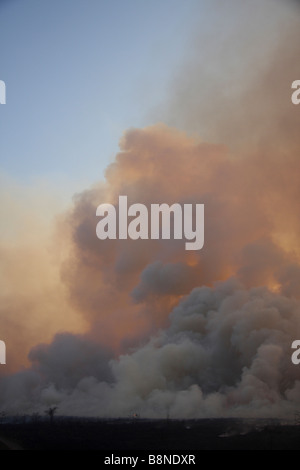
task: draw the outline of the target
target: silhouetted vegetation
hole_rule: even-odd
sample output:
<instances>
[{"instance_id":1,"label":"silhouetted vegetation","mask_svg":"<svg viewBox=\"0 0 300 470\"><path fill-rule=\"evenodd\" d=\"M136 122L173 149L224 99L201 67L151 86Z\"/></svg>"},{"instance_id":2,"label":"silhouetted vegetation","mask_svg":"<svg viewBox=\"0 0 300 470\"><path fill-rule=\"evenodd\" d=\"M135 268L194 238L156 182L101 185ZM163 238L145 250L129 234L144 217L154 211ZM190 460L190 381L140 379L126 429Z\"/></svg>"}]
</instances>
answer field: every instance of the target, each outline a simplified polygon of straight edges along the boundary
<instances>
[{"instance_id":1,"label":"silhouetted vegetation","mask_svg":"<svg viewBox=\"0 0 300 470\"><path fill-rule=\"evenodd\" d=\"M49 409L45 410L45 413L49 416L50 420L50 424L52 425L54 421L54 416L57 410L57 407L50 407Z\"/></svg>"},{"instance_id":2,"label":"silhouetted vegetation","mask_svg":"<svg viewBox=\"0 0 300 470\"><path fill-rule=\"evenodd\" d=\"M283 425L276 421L225 419L183 420L150 420L129 418L125 419L86 419L55 417L55 433L51 424L51 416L48 412L49 420L40 416L38 420L29 416L26 422L20 421L16 422L12 419L1 426L1 435L27 449L38 450L103 450L107 451L126 450L162 450L160 451L247 449L256 450L299 449L300 435L300 426L294 425Z\"/></svg>"}]
</instances>

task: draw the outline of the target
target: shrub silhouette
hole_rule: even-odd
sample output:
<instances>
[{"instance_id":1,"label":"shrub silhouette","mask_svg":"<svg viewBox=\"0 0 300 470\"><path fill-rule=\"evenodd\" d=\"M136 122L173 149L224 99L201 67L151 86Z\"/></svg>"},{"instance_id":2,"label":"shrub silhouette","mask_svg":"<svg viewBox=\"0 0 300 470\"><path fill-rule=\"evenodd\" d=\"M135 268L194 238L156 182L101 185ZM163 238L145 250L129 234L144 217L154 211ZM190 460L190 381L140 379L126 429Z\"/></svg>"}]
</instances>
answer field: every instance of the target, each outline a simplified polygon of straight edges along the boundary
<instances>
[{"instance_id":1,"label":"shrub silhouette","mask_svg":"<svg viewBox=\"0 0 300 470\"><path fill-rule=\"evenodd\" d=\"M49 409L45 410L45 413L49 416L50 420L50 423L53 424L54 420L54 416L57 409L57 407L50 407Z\"/></svg>"}]
</instances>

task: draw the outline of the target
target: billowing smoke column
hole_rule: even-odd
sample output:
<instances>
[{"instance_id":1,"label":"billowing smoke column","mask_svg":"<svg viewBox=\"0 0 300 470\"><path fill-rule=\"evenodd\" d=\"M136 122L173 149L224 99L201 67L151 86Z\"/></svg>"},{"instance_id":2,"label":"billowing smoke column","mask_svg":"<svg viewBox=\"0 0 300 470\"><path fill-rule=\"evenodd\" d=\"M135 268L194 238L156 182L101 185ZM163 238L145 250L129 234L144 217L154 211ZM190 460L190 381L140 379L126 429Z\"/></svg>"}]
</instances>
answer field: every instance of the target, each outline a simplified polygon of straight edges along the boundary
<instances>
[{"instance_id":1,"label":"billowing smoke column","mask_svg":"<svg viewBox=\"0 0 300 470\"><path fill-rule=\"evenodd\" d=\"M155 335L134 351L111 360L108 352L84 338L66 334L58 335L51 345L39 345L31 351L30 358L33 363L32 369L21 372L3 381L0 388L1 398L10 411L41 411L41 407L57 404L62 414L71 415L125 417L138 413L144 417L192 418L229 416L252 417L290 417L300 405L300 383L298 370L291 362L291 344L295 334L300 328L300 302L273 293L265 288L244 289L235 279L215 284L214 288L206 287L196 288L176 306L170 315L169 326Z\"/></svg>"},{"instance_id":2,"label":"billowing smoke column","mask_svg":"<svg viewBox=\"0 0 300 470\"><path fill-rule=\"evenodd\" d=\"M42 411L46 406L58 405L60 414L96 416L126 416L137 413L145 417L189 418L227 416L291 417L300 406L300 368L291 362L293 340L300 339L300 261L299 236L300 112L291 102L291 82L297 78L299 22L291 13L279 20L277 6L267 26L270 31L280 30L281 37L257 47L253 34L247 40L242 34L240 44L230 35L226 38L233 49L216 64L211 55L207 68L196 63L187 65L184 81L180 76L174 85L175 93L169 107L178 127L191 129L194 135L163 124L128 130L121 139L119 153L106 171L106 180L74 197L73 207L56 222L55 244L46 252L31 241L31 251L19 248L26 262L32 269L32 278L24 276L19 280L19 258L8 250L9 243L2 241L0 247L6 263L5 286L1 307L2 335L8 335L13 346L16 332L11 318L23 320L25 308L24 337L29 351L29 366L0 380L0 407L11 413ZM205 243L203 250L187 252L183 240L99 240L96 235L96 208L103 203L118 204L119 195L127 195L129 204L188 203L205 204ZM231 87L228 78L220 75L225 82L222 90L210 78L217 65L222 71L231 70ZM43 268L36 268L29 253L42 253ZM238 56L231 52L241 45L250 58L246 68L240 50ZM240 7L241 26L249 15ZM258 18L257 38L265 37ZM58 332L51 341L43 331ZM205 91L197 89L198 83L207 84ZM22 364L17 350L15 364Z\"/></svg>"},{"instance_id":3,"label":"billowing smoke column","mask_svg":"<svg viewBox=\"0 0 300 470\"><path fill-rule=\"evenodd\" d=\"M291 208L289 213L281 213L281 221L288 219L298 235L298 199L291 198L299 188L284 190L285 181L295 172L296 158L289 156L294 165L279 166L280 175L263 185L256 185L257 179L275 172L272 158L266 155L263 170L255 154L241 160L232 159L226 148L198 141L164 125L157 125L141 130L130 130L124 136L115 162L108 168L106 183L95 187L76 197L72 208L61 222L61 230L69 240L69 250L61 269L63 281L68 285L71 305L82 313L90 328L85 335L58 334L52 343L35 346L28 355L33 367L2 380L0 387L1 401L10 412L39 410L46 405L58 404L61 413L73 415L127 416L135 412L150 417L251 416L284 416L292 413L300 403L300 385L298 368L291 361L291 344L300 332L300 303L298 299L299 256L294 246L286 243L284 238L285 224L278 226L278 206L271 203L280 191L283 205ZM119 194L128 194L129 201L147 204L155 202L200 202L206 205L205 234L205 247L199 251L187 252L183 240L99 240L96 235L96 209L99 203L106 202L117 204Z\"/></svg>"}]
</instances>

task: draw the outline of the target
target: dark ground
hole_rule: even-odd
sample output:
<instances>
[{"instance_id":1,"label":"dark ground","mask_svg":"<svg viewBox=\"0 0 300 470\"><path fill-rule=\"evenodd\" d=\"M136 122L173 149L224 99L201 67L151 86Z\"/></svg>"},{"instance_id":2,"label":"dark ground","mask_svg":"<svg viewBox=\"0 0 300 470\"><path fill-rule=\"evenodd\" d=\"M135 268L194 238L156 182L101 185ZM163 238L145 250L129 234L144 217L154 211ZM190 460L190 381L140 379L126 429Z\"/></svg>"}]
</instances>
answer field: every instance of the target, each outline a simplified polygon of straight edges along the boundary
<instances>
[{"instance_id":1,"label":"dark ground","mask_svg":"<svg viewBox=\"0 0 300 470\"><path fill-rule=\"evenodd\" d=\"M225 419L210 419L177 421L179 420L144 420L140 419L100 420L65 419L57 417L52 424L45 422L1 423L0 428L0 450L7 450L7 443L11 442L27 450L96 450L109 451L139 450L152 451L211 450L300 450L300 425L283 425L276 421Z\"/></svg>"}]
</instances>

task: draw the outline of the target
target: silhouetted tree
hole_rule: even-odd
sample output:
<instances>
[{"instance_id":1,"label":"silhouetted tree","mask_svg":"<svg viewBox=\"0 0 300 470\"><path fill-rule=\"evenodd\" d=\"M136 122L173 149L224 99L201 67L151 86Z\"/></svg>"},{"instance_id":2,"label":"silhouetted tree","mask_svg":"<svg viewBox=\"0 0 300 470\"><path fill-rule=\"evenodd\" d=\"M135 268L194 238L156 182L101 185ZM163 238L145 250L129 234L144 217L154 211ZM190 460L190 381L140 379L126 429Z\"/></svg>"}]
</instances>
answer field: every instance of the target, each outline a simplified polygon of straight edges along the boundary
<instances>
[{"instance_id":1,"label":"silhouetted tree","mask_svg":"<svg viewBox=\"0 0 300 470\"><path fill-rule=\"evenodd\" d=\"M57 409L57 407L50 407L49 409L45 410L45 413L49 416L50 420L50 423L53 424L54 418L55 413Z\"/></svg>"}]
</instances>

